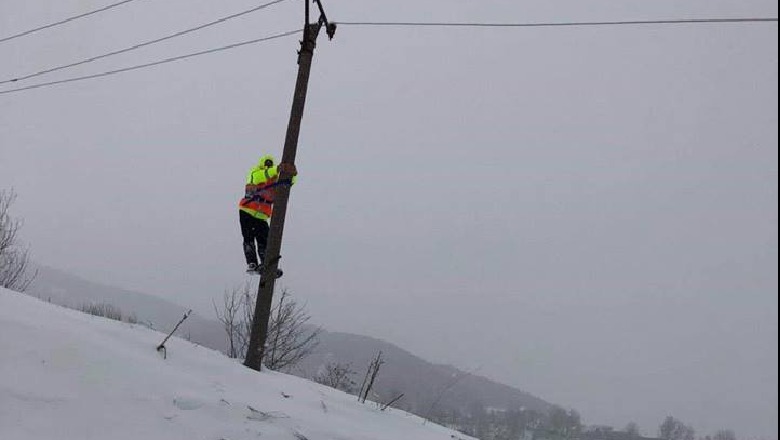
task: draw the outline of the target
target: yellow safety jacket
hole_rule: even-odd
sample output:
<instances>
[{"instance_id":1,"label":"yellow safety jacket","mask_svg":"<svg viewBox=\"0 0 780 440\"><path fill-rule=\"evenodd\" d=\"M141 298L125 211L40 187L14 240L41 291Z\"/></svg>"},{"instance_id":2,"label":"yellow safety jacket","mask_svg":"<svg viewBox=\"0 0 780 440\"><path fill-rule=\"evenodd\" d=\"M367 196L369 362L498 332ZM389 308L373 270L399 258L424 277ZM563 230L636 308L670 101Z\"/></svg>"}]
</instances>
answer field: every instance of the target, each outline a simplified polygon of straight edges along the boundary
<instances>
[{"instance_id":1,"label":"yellow safety jacket","mask_svg":"<svg viewBox=\"0 0 780 440\"><path fill-rule=\"evenodd\" d=\"M273 206L275 195L275 188L274 184L278 182L279 174L278 165L267 167L265 165L266 160L271 160L275 163L273 156L268 155L262 157L257 165L250 170L246 179L245 194L239 204L239 209L261 220L269 220L273 212Z\"/></svg>"}]
</instances>

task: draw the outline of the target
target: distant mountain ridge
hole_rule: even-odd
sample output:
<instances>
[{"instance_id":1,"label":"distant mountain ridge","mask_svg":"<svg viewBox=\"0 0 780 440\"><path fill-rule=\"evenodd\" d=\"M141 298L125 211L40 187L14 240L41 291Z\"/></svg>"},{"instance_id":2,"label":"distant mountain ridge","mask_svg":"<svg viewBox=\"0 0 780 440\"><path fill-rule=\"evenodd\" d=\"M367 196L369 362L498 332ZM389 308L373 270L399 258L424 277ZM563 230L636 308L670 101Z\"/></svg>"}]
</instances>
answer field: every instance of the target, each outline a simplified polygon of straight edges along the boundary
<instances>
[{"instance_id":1,"label":"distant mountain ridge","mask_svg":"<svg viewBox=\"0 0 780 440\"><path fill-rule=\"evenodd\" d=\"M303 361L300 367L313 376L320 367L334 361L351 364L360 382L374 356L381 350L385 362L380 371L376 386L377 399L386 402L404 393L404 398L395 406L419 415L426 416L456 410L467 414L477 406L498 410L517 410L521 408L546 413L553 406L544 400L525 392L480 376L476 373L464 372L451 366L434 364L392 344L375 338L345 333L334 333L323 331L320 337L321 343L315 352Z\"/></svg>"},{"instance_id":2,"label":"distant mountain ridge","mask_svg":"<svg viewBox=\"0 0 780 440\"><path fill-rule=\"evenodd\" d=\"M52 303L79 310L83 305L98 304L109 304L120 309L126 315L135 315L139 321L161 331L170 331L186 312L187 308L155 296L93 282L50 267L37 266L38 275L26 293ZM193 313L181 327L177 335L207 347L219 350L224 352L225 344L224 330L219 322Z\"/></svg>"},{"instance_id":3,"label":"distant mountain ridge","mask_svg":"<svg viewBox=\"0 0 780 440\"><path fill-rule=\"evenodd\" d=\"M405 397L395 406L423 416L437 412L458 411L467 413L477 406L494 409L515 410L522 408L546 413L552 404L530 394L477 375L464 372L450 366L433 364L395 345L375 338L353 334L322 331L319 345L313 354L291 373L310 378L330 362L350 364L356 373L355 381L361 382L370 361L381 350L386 361L382 368L375 388L377 400L387 401L403 393ZM26 293L56 304L77 309L86 304L108 304L120 308L124 314L134 314L139 320L161 331L170 331L185 312L186 308L155 296L91 282L56 269L40 266L38 276ZM176 334L204 346L224 352L227 350L227 340L222 325L215 319L205 318L193 313Z\"/></svg>"}]
</instances>

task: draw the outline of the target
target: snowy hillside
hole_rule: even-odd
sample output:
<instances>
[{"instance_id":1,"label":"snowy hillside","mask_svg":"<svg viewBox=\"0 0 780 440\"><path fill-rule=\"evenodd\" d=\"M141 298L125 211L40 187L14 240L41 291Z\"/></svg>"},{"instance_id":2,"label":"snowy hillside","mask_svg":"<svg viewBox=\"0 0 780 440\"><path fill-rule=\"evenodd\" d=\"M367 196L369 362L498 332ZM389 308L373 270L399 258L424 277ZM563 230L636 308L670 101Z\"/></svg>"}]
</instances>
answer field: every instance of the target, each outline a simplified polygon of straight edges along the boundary
<instances>
[{"instance_id":1,"label":"snowy hillside","mask_svg":"<svg viewBox=\"0 0 780 440\"><path fill-rule=\"evenodd\" d=\"M298 378L271 372L256 373L214 351L175 338L168 342L167 361L154 350L165 335L144 328L94 317L46 303L31 297L0 289L0 439L27 440L87 440L91 439L134 440L240 440L257 439L284 440L472 440L466 436L432 424L424 424L420 418L397 411L380 411L373 405L359 405L354 397Z\"/></svg>"}]
</instances>

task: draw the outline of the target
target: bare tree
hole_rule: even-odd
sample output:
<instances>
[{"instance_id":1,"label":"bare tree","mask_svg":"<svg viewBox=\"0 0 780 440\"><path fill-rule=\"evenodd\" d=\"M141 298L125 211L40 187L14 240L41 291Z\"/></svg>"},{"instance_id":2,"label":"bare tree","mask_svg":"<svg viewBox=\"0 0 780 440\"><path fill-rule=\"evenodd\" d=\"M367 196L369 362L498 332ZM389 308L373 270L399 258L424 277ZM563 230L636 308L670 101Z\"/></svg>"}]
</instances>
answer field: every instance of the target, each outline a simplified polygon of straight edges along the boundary
<instances>
[{"instance_id":1,"label":"bare tree","mask_svg":"<svg viewBox=\"0 0 780 440\"><path fill-rule=\"evenodd\" d=\"M358 396L361 403L365 403L374 384L380 370L381 366L385 363L382 351L380 351L375 358L374 358L369 366Z\"/></svg>"},{"instance_id":2,"label":"bare tree","mask_svg":"<svg viewBox=\"0 0 780 440\"><path fill-rule=\"evenodd\" d=\"M353 379L353 377L356 373L352 368L351 364L347 364L336 362L329 362L314 378L315 382L349 393L353 393L355 390L356 383Z\"/></svg>"},{"instance_id":3,"label":"bare tree","mask_svg":"<svg viewBox=\"0 0 780 440\"><path fill-rule=\"evenodd\" d=\"M471 371L453 375L451 380L440 389L424 416L425 420L424 424L431 420L433 412L439 403L447 392L454 387L461 381L477 372L482 367L479 367Z\"/></svg>"},{"instance_id":4,"label":"bare tree","mask_svg":"<svg viewBox=\"0 0 780 440\"><path fill-rule=\"evenodd\" d=\"M641 436L640 431L638 424L634 422L629 422L624 429L624 432L626 432L630 438L638 438Z\"/></svg>"},{"instance_id":5,"label":"bare tree","mask_svg":"<svg viewBox=\"0 0 780 440\"><path fill-rule=\"evenodd\" d=\"M321 329L309 327L310 316L305 312L305 307L290 298L289 292L284 289L273 311L270 323L264 362L267 368L276 371L286 371L294 367L302 360L311 354L318 344L318 339ZM233 358L245 358L251 333L252 316L256 299L251 287L248 283L241 287L225 291L221 310L214 302L215 312L228 337L228 355Z\"/></svg>"},{"instance_id":6,"label":"bare tree","mask_svg":"<svg viewBox=\"0 0 780 440\"><path fill-rule=\"evenodd\" d=\"M20 248L17 238L17 234L21 227L21 221L10 216L10 208L16 198L15 192L11 191L2 190L0 194L0 287L22 292L26 290L38 273L29 274L29 254L28 249Z\"/></svg>"},{"instance_id":7,"label":"bare tree","mask_svg":"<svg viewBox=\"0 0 780 440\"><path fill-rule=\"evenodd\" d=\"M574 409L567 410L559 406L553 406L548 413L548 429L561 438L574 438L581 432L582 428L581 415Z\"/></svg>"},{"instance_id":8,"label":"bare tree","mask_svg":"<svg viewBox=\"0 0 780 440\"><path fill-rule=\"evenodd\" d=\"M713 440L737 440L737 437L734 431L730 430L720 430L713 436Z\"/></svg>"},{"instance_id":9,"label":"bare tree","mask_svg":"<svg viewBox=\"0 0 780 440\"><path fill-rule=\"evenodd\" d=\"M659 428L659 438L666 440L695 440L695 430L691 427L686 425L679 420L669 415L664 421Z\"/></svg>"},{"instance_id":10,"label":"bare tree","mask_svg":"<svg viewBox=\"0 0 780 440\"><path fill-rule=\"evenodd\" d=\"M295 301L290 299L287 290L283 290L269 325L268 337L268 346L265 351L266 355L264 361L267 368L276 371L284 371L296 365L302 360L311 354L318 344L318 337L321 329L310 330L306 328L311 317L305 311L304 307L300 305Z\"/></svg>"},{"instance_id":11,"label":"bare tree","mask_svg":"<svg viewBox=\"0 0 780 440\"><path fill-rule=\"evenodd\" d=\"M118 308L110 304L104 303L98 304L85 304L81 306L80 310L85 313L95 316L103 317L114 320L119 321L123 321L123 316L122 311Z\"/></svg>"},{"instance_id":12,"label":"bare tree","mask_svg":"<svg viewBox=\"0 0 780 440\"><path fill-rule=\"evenodd\" d=\"M246 342L245 338L246 334L243 327L246 321L245 316L245 296L248 295L249 289L248 284L241 288L235 288L224 291L222 309L220 309L215 302L213 304L217 318L221 322L228 337L228 356L232 358L237 358L242 357L246 350Z\"/></svg>"}]
</instances>

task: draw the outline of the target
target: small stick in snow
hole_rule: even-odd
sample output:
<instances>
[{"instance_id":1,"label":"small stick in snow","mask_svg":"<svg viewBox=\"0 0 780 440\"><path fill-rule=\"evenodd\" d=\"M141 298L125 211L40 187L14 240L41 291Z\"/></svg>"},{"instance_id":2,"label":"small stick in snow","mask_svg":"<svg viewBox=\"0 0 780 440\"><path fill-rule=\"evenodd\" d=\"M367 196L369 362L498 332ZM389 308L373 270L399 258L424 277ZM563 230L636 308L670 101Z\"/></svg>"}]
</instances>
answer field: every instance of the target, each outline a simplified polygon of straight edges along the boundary
<instances>
[{"instance_id":1,"label":"small stick in snow","mask_svg":"<svg viewBox=\"0 0 780 440\"><path fill-rule=\"evenodd\" d=\"M404 397L404 394L400 394L400 395L390 401L382 406L381 409L381 411L385 411L388 407L392 406L393 404L397 402Z\"/></svg>"},{"instance_id":2,"label":"small stick in snow","mask_svg":"<svg viewBox=\"0 0 780 440\"><path fill-rule=\"evenodd\" d=\"M158 352L162 351L163 353L164 359L167 359L167 352L165 344L173 335L184 321L189 317L192 311L191 309L186 312L181 320L177 324L173 329L156 349Z\"/></svg>"}]
</instances>

